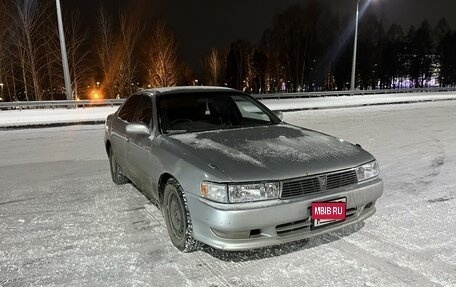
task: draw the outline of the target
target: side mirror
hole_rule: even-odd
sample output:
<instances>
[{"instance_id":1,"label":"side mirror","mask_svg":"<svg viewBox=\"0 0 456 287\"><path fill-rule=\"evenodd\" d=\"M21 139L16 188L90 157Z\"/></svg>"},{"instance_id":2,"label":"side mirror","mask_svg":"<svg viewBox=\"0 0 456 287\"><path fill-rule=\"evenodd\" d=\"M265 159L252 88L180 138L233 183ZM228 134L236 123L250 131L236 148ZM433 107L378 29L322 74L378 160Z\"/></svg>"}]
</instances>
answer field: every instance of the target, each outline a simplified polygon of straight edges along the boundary
<instances>
[{"instance_id":1,"label":"side mirror","mask_svg":"<svg viewBox=\"0 0 456 287\"><path fill-rule=\"evenodd\" d=\"M150 135L150 131L148 127L146 125L137 123L131 123L126 126L126 132L130 134L143 135Z\"/></svg>"},{"instance_id":2,"label":"side mirror","mask_svg":"<svg viewBox=\"0 0 456 287\"><path fill-rule=\"evenodd\" d=\"M283 114L282 111L274 111L274 113L282 122L283 118Z\"/></svg>"}]
</instances>

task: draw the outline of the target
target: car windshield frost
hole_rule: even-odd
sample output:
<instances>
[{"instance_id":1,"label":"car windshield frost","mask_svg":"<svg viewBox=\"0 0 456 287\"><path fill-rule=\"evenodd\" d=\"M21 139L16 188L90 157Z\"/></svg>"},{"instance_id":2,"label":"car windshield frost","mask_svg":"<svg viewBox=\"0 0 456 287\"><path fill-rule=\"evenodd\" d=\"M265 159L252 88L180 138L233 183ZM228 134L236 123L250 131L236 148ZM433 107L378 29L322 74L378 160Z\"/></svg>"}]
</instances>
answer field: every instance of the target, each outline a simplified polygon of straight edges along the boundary
<instances>
[{"instance_id":1,"label":"car windshield frost","mask_svg":"<svg viewBox=\"0 0 456 287\"><path fill-rule=\"evenodd\" d=\"M195 132L223 129L228 129L276 124L280 122L268 111L247 95L231 93L187 93L189 94L163 95L157 97L157 103L160 127L163 134L169 134Z\"/></svg>"}]
</instances>

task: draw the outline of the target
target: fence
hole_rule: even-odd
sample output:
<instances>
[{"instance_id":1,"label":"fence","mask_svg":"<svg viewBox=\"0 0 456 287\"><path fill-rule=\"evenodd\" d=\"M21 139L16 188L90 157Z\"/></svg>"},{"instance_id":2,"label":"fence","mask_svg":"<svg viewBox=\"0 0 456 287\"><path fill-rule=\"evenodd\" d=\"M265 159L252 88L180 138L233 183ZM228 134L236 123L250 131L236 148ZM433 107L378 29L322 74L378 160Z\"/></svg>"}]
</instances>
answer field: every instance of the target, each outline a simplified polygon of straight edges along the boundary
<instances>
[{"instance_id":1,"label":"fence","mask_svg":"<svg viewBox=\"0 0 456 287\"><path fill-rule=\"evenodd\" d=\"M340 91L333 91L311 92L285 93L259 94L253 95L255 98L263 100L264 99L275 99L298 98L328 97L333 96L344 96L363 95L386 94L392 94L415 93L428 93L449 92L456 91L456 87L447 88L433 87L428 88L424 88L402 89L390 89L372 90Z\"/></svg>"},{"instance_id":2,"label":"fence","mask_svg":"<svg viewBox=\"0 0 456 287\"><path fill-rule=\"evenodd\" d=\"M433 87L429 88L409 89L395 89L373 90L341 91L304 92L296 93L282 93L260 94L255 94L252 96L260 100L269 99L277 99L302 98L329 97L344 96L362 95L412 93L428 93L449 92L456 91L456 87L446 88ZM18 109L20 110L25 109L38 108L42 109L49 108L53 109L58 108L83 108L97 106L113 106L122 104L125 99L105 99L101 100L73 100L69 101L65 100L51 101L32 101L10 102L0 102L0 109Z\"/></svg>"},{"instance_id":3,"label":"fence","mask_svg":"<svg viewBox=\"0 0 456 287\"><path fill-rule=\"evenodd\" d=\"M28 101L12 102L8 102L0 103L0 109L17 109L21 110L24 109L37 108L44 109L48 108L52 109L59 108L83 108L97 106L110 106L119 105L123 103L125 99L105 99L101 100L71 100L41 101Z\"/></svg>"}]
</instances>

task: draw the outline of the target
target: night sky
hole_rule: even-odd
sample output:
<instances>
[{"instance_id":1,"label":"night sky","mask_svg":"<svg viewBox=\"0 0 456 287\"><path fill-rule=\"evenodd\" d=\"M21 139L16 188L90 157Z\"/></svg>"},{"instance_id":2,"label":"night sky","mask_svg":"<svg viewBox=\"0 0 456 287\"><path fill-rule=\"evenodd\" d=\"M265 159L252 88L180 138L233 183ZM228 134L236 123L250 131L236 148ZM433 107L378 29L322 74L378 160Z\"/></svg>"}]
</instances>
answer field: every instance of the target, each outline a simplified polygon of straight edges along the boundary
<instances>
[{"instance_id":1,"label":"night sky","mask_svg":"<svg viewBox=\"0 0 456 287\"><path fill-rule=\"evenodd\" d=\"M194 69L198 69L201 57L206 54L213 47L223 48L236 39L245 38L255 43L260 39L264 30L271 26L274 15L292 4L299 3L304 7L308 1L284 0L233 0L229 1L215 0L196 0L192 1L162 0L61 0L62 6L67 8L78 7L89 23L95 19L99 3L104 3L114 14L118 8L131 5L138 6L144 14L142 19L152 19L161 18L171 27L180 43L181 57ZM434 26L440 18L445 17L452 28L456 28L456 18L454 14L456 10L456 0L371 0L371 5L369 9L373 9L386 25L393 23L401 24L406 31L410 25L419 25L425 18ZM333 12L343 16L354 15L356 0L318 0L332 8Z\"/></svg>"}]
</instances>

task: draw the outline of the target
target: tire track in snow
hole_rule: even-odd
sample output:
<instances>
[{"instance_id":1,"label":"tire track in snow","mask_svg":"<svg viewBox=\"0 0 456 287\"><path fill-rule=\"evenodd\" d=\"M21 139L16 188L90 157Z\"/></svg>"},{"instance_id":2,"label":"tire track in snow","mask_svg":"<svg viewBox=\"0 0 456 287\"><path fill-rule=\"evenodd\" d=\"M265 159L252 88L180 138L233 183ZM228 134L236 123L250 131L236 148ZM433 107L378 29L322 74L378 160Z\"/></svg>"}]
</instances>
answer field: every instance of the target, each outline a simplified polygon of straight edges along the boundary
<instances>
[{"instance_id":1,"label":"tire track in snow","mask_svg":"<svg viewBox=\"0 0 456 287\"><path fill-rule=\"evenodd\" d=\"M438 139L434 137L430 136L430 140L432 141L435 148L436 148L436 152L432 156L430 163L430 172L428 172L423 180L424 184L428 186L432 185L437 177L439 176L443 166L444 166L446 158L445 147L443 143Z\"/></svg>"},{"instance_id":2,"label":"tire track in snow","mask_svg":"<svg viewBox=\"0 0 456 287\"><path fill-rule=\"evenodd\" d=\"M137 198L142 196L138 190L131 184L127 184L119 186L128 196L128 197L133 198Z\"/></svg>"},{"instance_id":3,"label":"tire track in snow","mask_svg":"<svg viewBox=\"0 0 456 287\"><path fill-rule=\"evenodd\" d=\"M166 225L164 221L163 217L158 218L155 214L156 213L160 211L154 206L150 203L146 203L144 206L144 212L146 213L146 217L148 217L148 219L157 223L166 229Z\"/></svg>"},{"instance_id":4,"label":"tire track in snow","mask_svg":"<svg viewBox=\"0 0 456 287\"><path fill-rule=\"evenodd\" d=\"M375 268L383 273L391 275L402 282L411 286L439 286L447 284L441 282L443 275L447 278L452 278L454 271L447 274L446 270L443 274L439 268L428 273L428 275L434 275L434 278L430 278L427 275L416 270L417 264L426 265L425 272L429 266L428 262L422 263L422 258L414 258L417 254L401 254L399 248L395 248L392 252L384 248L384 245L378 248L373 247L368 245L373 241L346 238L342 238L337 242L339 243L333 247L358 261L367 265ZM381 240L373 240L379 243L384 244L385 242ZM388 258L392 256L387 253L390 253L399 258ZM410 260L411 257L416 260ZM406 264L410 265L410 267L404 265ZM430 261L428 258L426 261ZM440 274L437 276L434 274Z\"/></svg>"},{"instance_id":5,"label":"tire track in snow","mask_svg":"<svg viewBox=\"0 0 456 287\"><path fill-rule=\"evenodd\" d=\"M192 268L190 274L194 277L205 278L209 278L203 275L209 274L216 281L218 286L231 286L222 276L223 272L219 272L211 266L215 263L201 258L202 251L196 251L188 254L191 259L195 264L191 264L188 266L194 266L198 268ZM153 204L149 203L144 206L144 212L147 218L151 221L160 224L166 231L166 225L162 216L156 216L159 211ZM186 275L183 270L179 270L179 274ZM194 272L197 272L204 276L195 276ZM185 279L188 280L187 276Z\"/></svg>"},{"instance_id":6,"label":"tire track in snow","mask_svg":"<svg viewBox=\"0 0 456 287\"><path fill-rule=\"evenodd\" d=\"M221 250L216 250L210 247L202 247L205 248L209 248L209 251L201 250L186 254L186 256L191 257L191 261L196 263L190 265L197 267L195 268L189 269L191 277L196 278L206 278L205 282L210 286L214 285L219 286L234 286L228 280L233 276L229 276L242 268L249 268L261 264L268 264L268 262L272 262L276 257L272 255L272 250L270 256L252 256L245 255L245 260L239 260L239 257L235 258L236 261L230 261L229 259L234 253ZM163 227L163 232L162 236L166 236L166 240L169 240L168 237L166 224L160 211L156 206L151 203L147 203L141 211L144 212L147 219L158 224ZM220 256L226 258L226 261L215 257L209 253L218 252ZM262 253L267 253L269 249L265 248ZM179 273L186 274L186 273L179 269ZM197 276L196 274L200 274L202 276ZM282 248L288 248L286 246Z\"/></svg>"},{"instance_id":7,"label":"tire track in snow","mask_svg":"<svg viewBox=\"0 0 456 287\"><path fill-rule=\"evenodd\" d=\"M231 284L225 279L223 275L234 270L238 270L244 267L255 265L247 262L233 262L225 263L214 258L208 254L202 251L196 251L189 254L194 262L193 266L199 267L191 270L192 277L195 277L193 273L195 272L201 273L201 272L210 274L216 282L211 282L219 286L231 286ZM148 201L141 210L149 221L157 223L166 230L166 223L158 208ZM120 186L120 189L130 198L137 198L143 196L140 191L130 184ZM181 269L178 273L185 274ZM208 277L202 276L199 278L206 278Z\"/></svg>"},{"instance_id":8,"label":"tire track in snow","mask_svg":"<svg viewBox=\"0 0 456 287\"><path fill-rule=\"evenodd\" d=\"M361 236L365 236L372 240L377 241L383 244L386 244L395 249L399 252L407 253L408 256L416 257L418 260L429 263L429 266L435 266L439 271L443 271L449 275L451 275L456 272L456 266L445 262L432 260L431 254L424 255L418 251L423 249L415 245L407 245L399 244L390 240L383 238L381 238L374 234L368 231L360 230L359 233Z\"/></svg>"},{"instance_id":9,"label":"tire track in snow","mask_svg":"<svg viewBox=\"0 0 456 287\"><path fill-rule=\"evenodd\" d=\"M383 274L388 274L395 277L397 282L401 282L406 284L410 286L441 286L437 284L432 282L421 274L417 273L410 269L399 265L395 262L387 260L378 256L370 254L368 252L352 243L347 241L339 240L338 245L333 247L335 249L343 253L357 261L366 265L374 268L378 270Z\"/></svg>"},{"instance_id":10,"label":"tire track in snow","mask_svg":"<svg viewBox=\"0 0 456 287\"><path fill-rule=\"evenodd\" d=\"M211 273L215 280L216 279L221 285L222 286L231 286L231 285L222 275L217 269L213 268L214 262L206 262L207 260L197 255L201 255L197 253L199 253L200 252L193 252L191 255L192 257L198 261L201 265L203 267Z\"/></svg>"}]
</instances>

